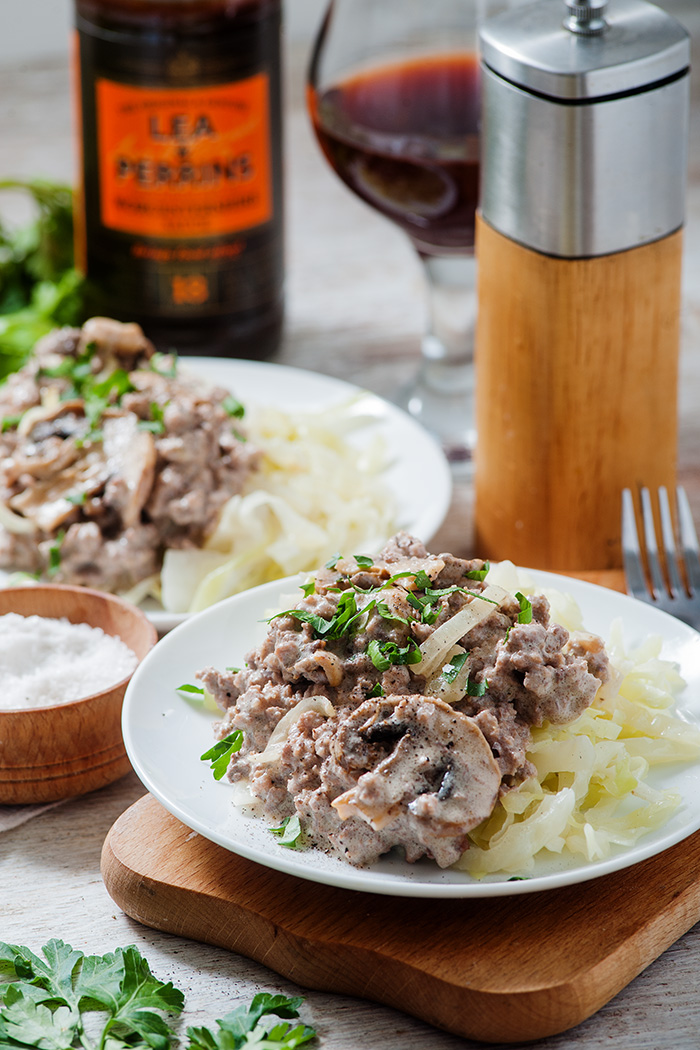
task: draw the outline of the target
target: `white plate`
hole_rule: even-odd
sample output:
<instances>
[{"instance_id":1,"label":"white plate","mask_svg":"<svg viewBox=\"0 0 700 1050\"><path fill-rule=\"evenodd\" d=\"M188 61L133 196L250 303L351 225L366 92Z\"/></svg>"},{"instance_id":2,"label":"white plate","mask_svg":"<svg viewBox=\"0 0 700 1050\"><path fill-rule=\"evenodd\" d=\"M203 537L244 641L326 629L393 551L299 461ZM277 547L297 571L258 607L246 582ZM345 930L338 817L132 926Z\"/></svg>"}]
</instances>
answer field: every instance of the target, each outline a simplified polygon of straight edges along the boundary
<instances>
[{"instance_id":1,"label":"white plate","mask_svg":"<svg viewBox=\"0 0 700 1050\"><path fill-rule=\"evenodd\" d=\"M380 435L385 444L390 465L385 474L386 485L397 504L397 525L428 544L442 523L450 506L452 487L450 470L443 452L431 436L409 416L397 407L375 395L367 394L362 403L362 413L373 416L377 423L350 436L348 440L361 448ZM314 411L345 403L360 392L360 388L340 380L310 371L270 363L215 358L182 356L179 360L182 367L211 383L229 390L245 405L260 405L291 411ZM146 601L142 607L159 632L164 633L186 620L189 614L167 613L155 601ZM9 575L0 571L0 584Z\"/></svg>"},{"instance_id":2,"label":"white plate","mask_svg":"<svg viewBox=\"0 0 700 1050\"><path fill-rule=\"evenodd\" d=\"M265 636L264 618L279 607L280 596L295 593L299 580L276 581L237 595L189 619L158 643L134 674L126 693L123 716L123 733L130 760L147 789L178 819L207 838L232 851L268 867L317 882L350 889L390 895L445 898L480 897L535 892L584 881L624 868L662 851L700 828L700 762L666 765L649 783L678 790L684 802L664 827L643 837L636 846L595 863L540 861L527 880L510 882L506 876L491 876L479 882L462 873L441 869L427 860L411 865L391 854L367 869L357 869L318 850L293 851L279 845L263 820L243 815L231 802L232 785L214 780L208 765L198 759L214 742L211 714L195 708L175 692L181 684L194 681L195 672L206 666L240 666L246 653ZM529 572L537 586L569 591L580 605L587 629L607 637L612 620L623 618L626 644L633 647L652 633L663 638L663 657L677 662L687 685L679 701L679 713L696 724L700 718L700 635L680 621L621 594L553 574Z\"/></svg>"}]
</instances>

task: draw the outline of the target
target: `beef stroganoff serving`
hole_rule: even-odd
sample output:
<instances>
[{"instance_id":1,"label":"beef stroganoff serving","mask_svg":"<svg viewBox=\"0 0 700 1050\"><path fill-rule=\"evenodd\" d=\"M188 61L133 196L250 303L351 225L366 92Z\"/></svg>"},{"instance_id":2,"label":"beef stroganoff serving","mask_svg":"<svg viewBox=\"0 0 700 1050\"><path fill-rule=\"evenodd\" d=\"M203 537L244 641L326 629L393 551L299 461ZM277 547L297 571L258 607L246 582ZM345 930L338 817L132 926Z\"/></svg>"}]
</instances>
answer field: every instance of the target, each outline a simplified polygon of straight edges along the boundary
<instances>
[{"instance_id":1,"label":"beef stroganoff serving","mask_svg":"<svg viewBox=\"0 0 700 1050\"><path fill-rule=\"evenodd\" d=\"M264 383L259 393L263 404L243 405L231 392L192 374L174 355L158 355L138 325L93 317L81 327L56 330L39 341L29 361L0 389L0 570L119 593L136 602L152 596L170 613L193 612L256 584L312 568L343 544L382 543L394 529L396 508L382 477L387 464L380 442L366 442L360 455L348 435L372 426L371 414L363 415L362 395L325 411L293 413L265 404Z\"/></svg>"},{"instance_id":2,"label":"beef stroganoff serving","mask_svg":"<svg viewBox=\"0 0 700 1050\"><path fill-rule=\"evenodd\" d=\"M216 726L218 773L236 784L236 800L253 803L286 845L317 847L360 868L398 846L409 863L427 857L443 868L456 865L475 878L498 872L526 875L540 850L595 860L628 845L666 820L679 804L678 796L652 788L644 779L654 763L690 760L700 755L700 732L670 713L681 679L652 647L627 655L618 636L605 643L583 629L576 607L559 594L533 594L512 567L428 553L420 541L399 532L377 556L335 557L303 584L303 596L269 617L266 636L239 668L204 668L197 674L203 688L225 714Z\"/></svg>"}]
</instances>

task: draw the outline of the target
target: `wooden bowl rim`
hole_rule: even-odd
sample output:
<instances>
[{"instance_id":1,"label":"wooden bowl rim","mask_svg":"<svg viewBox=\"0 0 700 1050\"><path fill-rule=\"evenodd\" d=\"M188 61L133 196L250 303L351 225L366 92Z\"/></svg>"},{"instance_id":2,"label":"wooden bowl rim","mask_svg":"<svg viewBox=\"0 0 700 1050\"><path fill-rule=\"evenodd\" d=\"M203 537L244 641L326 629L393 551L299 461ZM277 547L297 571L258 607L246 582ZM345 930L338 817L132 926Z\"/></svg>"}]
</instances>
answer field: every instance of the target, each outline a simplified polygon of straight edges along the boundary
<instances>
[{"instance_id":1,"label":"wooden bowl rim","mask_svg":"<svg viewBox=\"0 0 700 1050\"><path fill-rule=\"evenodd\" d=\"M77 699L54 704L13 709L0 709L0 718L13 717L24 717L58 709L67 709L110 696L124 690L135 670L159 639L156 628L140 608L120 596L90 588L64 584L38 583L0 589L0 595L7 593L35 594L42 591L49 591L55 593L70 593L78 597L87 596L89 600L96 599L119 606L140 622L150 639L146 654L142 658L137 657L136 667L126 676L111 686L92 694ZM48 616L47 619L61 619L56 616ZM28 615L42 615L40 612ZM88 622L89 627L96 626Z\"/></svg>"}]
</instances>

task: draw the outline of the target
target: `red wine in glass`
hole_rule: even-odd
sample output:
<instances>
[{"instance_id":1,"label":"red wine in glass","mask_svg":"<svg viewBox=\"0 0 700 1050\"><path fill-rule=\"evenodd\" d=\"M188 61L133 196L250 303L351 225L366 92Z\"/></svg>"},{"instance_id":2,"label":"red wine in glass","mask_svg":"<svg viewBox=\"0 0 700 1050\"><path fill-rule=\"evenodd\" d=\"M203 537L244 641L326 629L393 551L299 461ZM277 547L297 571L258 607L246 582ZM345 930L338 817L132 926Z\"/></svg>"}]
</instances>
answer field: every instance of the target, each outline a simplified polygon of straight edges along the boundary
<instances>
[{"instance_id":1,"label":"red wine in glass","mask_svg":"<svg viewBox=\"0 0 700 1050\"><path fill-rule=\"evenodd\" d=\"M424 255L463 252L473 248L475 215L479 189L479 69L477 56L466 51L413 58L377 66L344 79L319 93L309 88L309 106L317 138L330 165L354 192L401 227Z\"/></svg>"},{"instance_id":2,"label":"red wine in glass","mask_svg":"<svg viewBox=\"0 0 700 1050\"><path fill-rule=\"evenodd\" d=\"M397 374L395 400L435 435L452 461L471 467L475 441L474 414L474 342L476 311L474 232L479 183L480 76L476 48L478 22L495 0L330 0L311 55L308 79L308 106L319 145L335 172L355 194L407 233L422 262L428 294L428 326L421 343L421 366L410 383Z\"/></svg>"}]
</instances>

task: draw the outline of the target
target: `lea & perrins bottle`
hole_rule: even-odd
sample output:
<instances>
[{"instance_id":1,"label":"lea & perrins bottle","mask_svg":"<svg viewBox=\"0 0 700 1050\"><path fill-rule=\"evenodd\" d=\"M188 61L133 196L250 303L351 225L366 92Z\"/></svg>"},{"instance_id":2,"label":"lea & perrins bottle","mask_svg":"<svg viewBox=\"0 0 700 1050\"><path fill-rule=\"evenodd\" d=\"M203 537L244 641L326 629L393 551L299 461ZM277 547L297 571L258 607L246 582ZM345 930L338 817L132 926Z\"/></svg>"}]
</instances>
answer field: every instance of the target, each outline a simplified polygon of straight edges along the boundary
<instances>
[{"instance_id":1,"label":"lea & perrins bottle","mask_svg":"<svg viewBox=\"0 0 700 1050\"><path fill-rule=\"evenodd\" d=\"M76 207L77 257L96 295L92 310L126 321L138 321L160 350L220 356L267 358L279 347L283 314L282 119L281 110L281 0L76 0L76 89L79 129L81 182Z\"/></svg>"}]
</instances>

